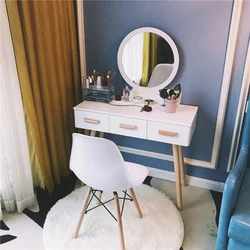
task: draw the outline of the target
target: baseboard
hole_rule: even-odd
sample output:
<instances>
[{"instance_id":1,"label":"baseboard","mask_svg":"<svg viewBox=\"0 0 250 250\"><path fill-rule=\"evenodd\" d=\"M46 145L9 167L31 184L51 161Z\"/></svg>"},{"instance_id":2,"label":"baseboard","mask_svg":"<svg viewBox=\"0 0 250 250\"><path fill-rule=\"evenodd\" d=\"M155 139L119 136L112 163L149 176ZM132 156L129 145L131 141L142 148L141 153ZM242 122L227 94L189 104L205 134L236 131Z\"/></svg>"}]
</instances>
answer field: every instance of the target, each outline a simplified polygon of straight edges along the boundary
<instances>
[{"instance_id":1,"label":"baseboard","mask_svg":"<svg viewBox=\"0 0 250 250\"><path fill-rule=\"evenodd\" d=\"M187 175L186 177L186 181L187 185L198 187L202 188L219 192L223 192L224 188L224 183L220 182L213 181L201 178L190 176ZM159 169L149 167L149 176L171 181L175 181L175 177L174 172L167 171Z\"/></svg>"}]
</instances>

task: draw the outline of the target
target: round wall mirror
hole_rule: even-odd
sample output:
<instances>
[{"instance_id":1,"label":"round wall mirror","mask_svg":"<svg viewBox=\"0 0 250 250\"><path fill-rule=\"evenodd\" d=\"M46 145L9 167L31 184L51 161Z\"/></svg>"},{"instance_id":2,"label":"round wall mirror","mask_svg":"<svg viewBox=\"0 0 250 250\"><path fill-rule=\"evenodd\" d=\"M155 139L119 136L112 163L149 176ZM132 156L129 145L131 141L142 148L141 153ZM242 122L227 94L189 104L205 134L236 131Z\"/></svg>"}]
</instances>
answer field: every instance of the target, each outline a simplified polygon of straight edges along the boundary
<instances>
[{"instance_id":1,"label":"round wall mirror","mask_svg":"<svg viewBox=\"0 0 250 250\"><path fill-rule=\"evenodd\" d=\"M164 32L158 29L149 27L145 27L134 30L124 38L119 47L117 59L119 71L126 82L132 87L136 94L146 93L148 97L152 91L158 94L158 90L170 84L177 72L179 65L179 54L176 46L172 39Z\"/></svg>"}]
</instances>

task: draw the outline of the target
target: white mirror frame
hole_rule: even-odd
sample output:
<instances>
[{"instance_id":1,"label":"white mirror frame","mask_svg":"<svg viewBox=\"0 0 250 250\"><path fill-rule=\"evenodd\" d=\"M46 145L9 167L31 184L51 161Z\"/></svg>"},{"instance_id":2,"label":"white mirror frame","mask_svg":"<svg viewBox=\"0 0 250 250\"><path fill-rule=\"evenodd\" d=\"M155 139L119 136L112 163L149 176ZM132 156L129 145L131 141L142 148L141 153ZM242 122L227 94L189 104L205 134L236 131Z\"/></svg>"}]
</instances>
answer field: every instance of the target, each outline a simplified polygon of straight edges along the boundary
<instances>
[{"instance_id":1,"label":"white mirror frame","mask_svg":"<svg viewBox=\"0 0 250 250\"><path fill-rule=\"evenodd\" d=\"M141 96L145 99L149 98L154 100L159 99L159 90L165 87L170 84L176 75L179 67L179 54L176 46L174 42L171 37L170 37L164 32L158 29L150 27L144 27L135 30L131 32L124 38L119 47L117 57L117 61L119 70L123 78L133 89L131 92L132 96L136 96L137 95ZM127 43L133 36L143 32L149 32L154 33L164 38L169 44L172 49L174 57L174 66L172 72L166 81L159 85L159 86L147 88L148 87L142 87L137 85L130 80L124 70L122 62L122 55L124 48Z\"/></svg>"}]
</instances>

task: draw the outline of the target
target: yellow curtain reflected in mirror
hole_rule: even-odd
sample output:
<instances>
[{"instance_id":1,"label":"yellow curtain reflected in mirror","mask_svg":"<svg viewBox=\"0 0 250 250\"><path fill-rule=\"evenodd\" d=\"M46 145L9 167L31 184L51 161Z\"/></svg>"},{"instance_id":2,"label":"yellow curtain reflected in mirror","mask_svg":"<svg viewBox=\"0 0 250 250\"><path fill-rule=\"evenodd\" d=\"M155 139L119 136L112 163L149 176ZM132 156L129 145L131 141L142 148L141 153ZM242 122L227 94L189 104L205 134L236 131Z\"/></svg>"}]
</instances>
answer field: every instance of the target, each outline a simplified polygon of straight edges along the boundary
<instances>
[{"instance_id":1,"label":"yellow curtain reflected in mirror","mask_svg":"<svg viewBox=\"0 0 250 250\"><path fill-rule=\"evenodd\" d=\"M143 61L142 78L140 86L144 86L145 87L147 86L153 71L157 63L157 43L158 35L153 33L148 32L144 32L143 45Z\"/></svg>"}]
</instances>

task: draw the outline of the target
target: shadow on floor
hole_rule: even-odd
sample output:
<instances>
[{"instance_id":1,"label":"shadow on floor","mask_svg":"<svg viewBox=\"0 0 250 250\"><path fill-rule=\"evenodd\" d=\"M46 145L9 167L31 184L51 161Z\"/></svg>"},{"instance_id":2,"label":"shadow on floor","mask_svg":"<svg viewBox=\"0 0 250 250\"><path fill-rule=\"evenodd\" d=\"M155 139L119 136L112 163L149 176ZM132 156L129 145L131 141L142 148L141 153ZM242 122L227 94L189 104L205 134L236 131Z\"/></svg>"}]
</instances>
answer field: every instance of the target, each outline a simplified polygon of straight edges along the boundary
<instances>
[{"instance_id":1,"label":"shadow on floor","mask_svg":"<svg viewBox=\"0 0 250 250\"><path fill-rule=\"evenodd\" d=\"M65 178L61 178L61 182L60 184L55 186L55 188L51 194L50 195L47 191L37 187L36 192L37 199L39 206L39 212L33 212L26 208L23 212L40 226L43 227L46 217L47 214L56 202L66 196L74 190L77 179L74 173L70 173L70 175L69 176Z\"/></svg>"},{"instance_id":2,"label":"shadow on floor","mask_svg":"<svg viewBox=\"0 0 250 250\"><path fill-rule=\"evenodd\" d=\"M217 213L216 216L216 222L218 228L218 224L220 212L222 197L222 193L214 191L209 190L211 191L210 192L213 198L216 208Z\"/></svg>"}]
</instances>

